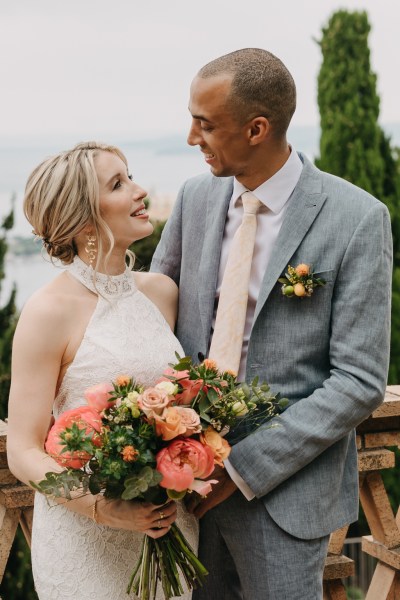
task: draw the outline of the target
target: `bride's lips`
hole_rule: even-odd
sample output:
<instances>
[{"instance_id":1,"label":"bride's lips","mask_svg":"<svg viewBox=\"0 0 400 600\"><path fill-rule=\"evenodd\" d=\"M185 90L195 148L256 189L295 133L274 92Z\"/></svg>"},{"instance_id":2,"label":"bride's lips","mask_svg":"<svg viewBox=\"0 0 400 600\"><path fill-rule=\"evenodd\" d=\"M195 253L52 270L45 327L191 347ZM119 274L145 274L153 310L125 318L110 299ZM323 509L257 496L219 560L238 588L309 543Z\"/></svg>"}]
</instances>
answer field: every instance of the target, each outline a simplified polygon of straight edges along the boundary
<instances>
[{"instance_id":1,"label":"bride's lips","mask_svg":"<svg viewBox=\"0 0 400 600\"><path fill-rule=\"evenodd\" d=\"M144 204L143 203L140 207L133 212L132 212L130 216L135 218L148 219L149 217L148 213L146 212L146 208Z\"/></svg>"}]
</instances>

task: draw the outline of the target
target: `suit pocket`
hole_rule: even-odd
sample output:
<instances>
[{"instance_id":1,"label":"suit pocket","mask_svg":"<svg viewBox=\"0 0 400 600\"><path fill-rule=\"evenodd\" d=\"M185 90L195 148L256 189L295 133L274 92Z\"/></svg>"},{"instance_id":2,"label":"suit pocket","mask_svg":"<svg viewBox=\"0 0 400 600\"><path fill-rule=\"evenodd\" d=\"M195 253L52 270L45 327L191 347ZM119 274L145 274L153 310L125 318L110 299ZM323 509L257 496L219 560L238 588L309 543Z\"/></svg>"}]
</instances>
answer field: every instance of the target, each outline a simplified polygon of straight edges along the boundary
<instances>
[{"instance_id":1,"label":"suit pocket","mask_svg":"<svg viewBox=\"0 0 400 600\"><path fill-rule=\"evenodd\" d=\"M315 278L321 279L325 281L327 283L333 281L335 276L335 273L334 269L330 269L326 270L323 270L314 272L313 274Z\"/></svg>"}]
</instances>

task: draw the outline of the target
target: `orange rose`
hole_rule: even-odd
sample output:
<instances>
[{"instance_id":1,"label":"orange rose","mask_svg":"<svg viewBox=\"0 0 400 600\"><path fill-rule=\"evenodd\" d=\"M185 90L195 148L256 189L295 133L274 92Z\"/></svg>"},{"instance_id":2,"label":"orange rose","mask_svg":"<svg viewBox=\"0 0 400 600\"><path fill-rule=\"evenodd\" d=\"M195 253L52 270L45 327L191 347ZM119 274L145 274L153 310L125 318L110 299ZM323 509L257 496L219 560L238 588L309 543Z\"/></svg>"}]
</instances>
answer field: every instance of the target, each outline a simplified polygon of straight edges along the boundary
<instances>
[{"instance_id":1,"label":"orange rose","mask_svg":"<svg viewBox=\"0 0 400 600\"><path fill-rule=\"evenodd\" d=\"M207 429L200 434L200 440L203 445L208 446L212 450L214 457L215 464L223 466L223 460L227 458L230 454L231 448L229 444L213 427L209 426Z\"/></svg>"},{"instance_id":2,"label":"orange rose","mask_svg":"<svg viewBox=\"0 0 400 600\"><path fill-rule=\"evenodd\" d=\"M182 422L181 415L175 407L170 407L165 409L161 415L154 414L157 435L161 436L163 440L167 441L185 433L187 428Z\"/></svg>"}]
</instances>

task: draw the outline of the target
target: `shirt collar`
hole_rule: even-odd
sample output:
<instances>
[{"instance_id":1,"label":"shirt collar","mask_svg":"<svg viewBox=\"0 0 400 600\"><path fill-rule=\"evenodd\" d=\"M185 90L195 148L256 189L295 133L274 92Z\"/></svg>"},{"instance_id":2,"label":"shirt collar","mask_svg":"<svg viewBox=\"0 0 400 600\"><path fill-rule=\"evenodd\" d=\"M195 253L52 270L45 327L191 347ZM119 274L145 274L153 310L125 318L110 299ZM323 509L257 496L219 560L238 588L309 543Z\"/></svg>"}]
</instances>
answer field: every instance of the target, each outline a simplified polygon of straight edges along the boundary
<instances>
[{"instance_id":1,"label":"shirt collar","mask_svg":"<svg viewBox=\"0 0 400 600\"><path fill-rule=\"evenodd\" d=\"M296 151L291 146L291 152L285 164L270 178L254 190L252 192L266 207L276 214L280 212L290 197L301 175L303 164ZM234 179L232 199L233 206L237 206L237 202L243 192L248 191L235 177Z\"/></svg>"}]
</instances>

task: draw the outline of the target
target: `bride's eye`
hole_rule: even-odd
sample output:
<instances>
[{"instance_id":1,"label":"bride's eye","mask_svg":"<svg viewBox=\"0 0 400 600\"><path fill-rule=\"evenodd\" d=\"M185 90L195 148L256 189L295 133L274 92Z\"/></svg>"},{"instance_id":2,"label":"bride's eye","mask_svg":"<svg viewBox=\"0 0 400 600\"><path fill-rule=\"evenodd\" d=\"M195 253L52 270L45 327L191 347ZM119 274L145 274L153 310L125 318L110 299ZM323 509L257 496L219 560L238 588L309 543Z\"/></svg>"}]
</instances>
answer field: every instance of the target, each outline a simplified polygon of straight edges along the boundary
<instances>
[{"instance_id":1,"label":"bride's eye","mask_svg":"<svg viewBox=\"0 0 400 600\"><path fill-rule=\"evenodd\" d=\"M118 179L115 183L113 187L113 191L120 188L121 186L121 181Z\"/></svg>"},{"instance_id":2,"label":"bride's eye","mask_svg":"<svg viewBox=\"0 0 400 600\"><path fill-rule=\"evenodd\" d=\"M133 175L129 173L128 176L128 177L132 182L133 180Z\"/></svg>"}]
</instances>

